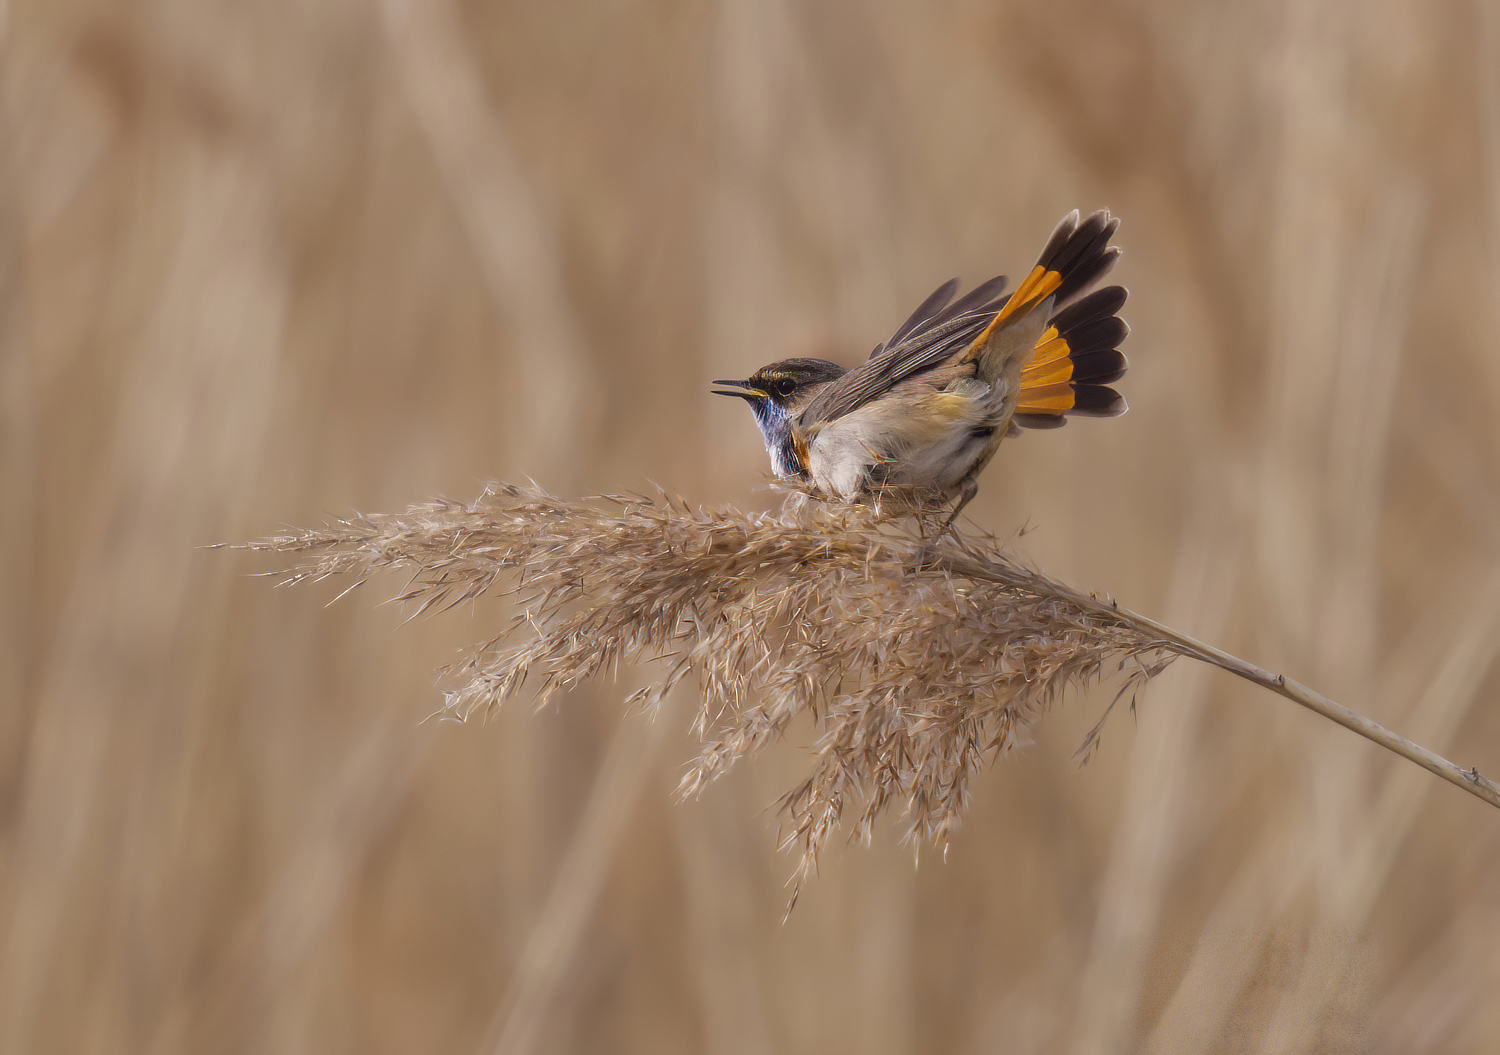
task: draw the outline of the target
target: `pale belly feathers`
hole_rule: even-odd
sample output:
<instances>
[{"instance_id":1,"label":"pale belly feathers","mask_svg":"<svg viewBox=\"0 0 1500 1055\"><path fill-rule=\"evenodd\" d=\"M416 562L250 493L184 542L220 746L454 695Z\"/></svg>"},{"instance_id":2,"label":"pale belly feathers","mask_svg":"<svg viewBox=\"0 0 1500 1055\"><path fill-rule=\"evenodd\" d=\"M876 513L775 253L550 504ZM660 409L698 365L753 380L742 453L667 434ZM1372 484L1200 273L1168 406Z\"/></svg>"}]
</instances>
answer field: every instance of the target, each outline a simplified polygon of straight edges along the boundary
<instances>
[{"instance_id":1,"label":"pale belly feathers","mask_svg":"<svg viewBox=\"0 0 1500 1055\"><path fill-rule=\"evenodd\" d=\"M919 492L936 501L951 495L990 446L998 429L1009 422L1004 391L1015 386L1002 376L994 386L973 378L956 379L940 390L920 378L905 382L875 401L822 426L807 439L808 469L815 486L849 500L886 489Z\"/></svg>"}]
</instances>

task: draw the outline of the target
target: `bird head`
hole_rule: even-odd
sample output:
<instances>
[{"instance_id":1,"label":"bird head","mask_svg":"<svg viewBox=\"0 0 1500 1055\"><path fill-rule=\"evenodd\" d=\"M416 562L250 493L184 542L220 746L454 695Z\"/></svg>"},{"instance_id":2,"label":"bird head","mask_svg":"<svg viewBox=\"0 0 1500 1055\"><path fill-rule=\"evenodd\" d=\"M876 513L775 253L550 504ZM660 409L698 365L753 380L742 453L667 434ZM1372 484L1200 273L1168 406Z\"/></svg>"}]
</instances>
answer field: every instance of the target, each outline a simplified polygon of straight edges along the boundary
<instances>
[{"instance_id":1,"label":"bird head","mask_svg":"<svg viewBox=\"0 0 1500 1055\"><path fill-rule=\"evenodd\" d=\"M844 367L829 361L810 358L793 358L766 365L744 380L714 381L714 385L725 386L727 390L714 390L714 394L733 396L746 400L755 418L777 474L784 477L801 476L805 470L796 454L792 436L792 422L803 407L825 386L846 372Z\"/></svg>"}]
</instances>

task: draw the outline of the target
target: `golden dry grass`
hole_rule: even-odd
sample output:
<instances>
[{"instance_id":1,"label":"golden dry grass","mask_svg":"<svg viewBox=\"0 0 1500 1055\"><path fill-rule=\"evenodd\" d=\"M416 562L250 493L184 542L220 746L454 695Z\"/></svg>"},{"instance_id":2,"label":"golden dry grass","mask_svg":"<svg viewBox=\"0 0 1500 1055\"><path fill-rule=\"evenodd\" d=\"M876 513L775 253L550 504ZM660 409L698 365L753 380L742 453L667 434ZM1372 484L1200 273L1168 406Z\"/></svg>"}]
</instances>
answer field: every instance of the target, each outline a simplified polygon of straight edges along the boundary
<instances>
[{"instance_id":1,"label":"golden dry grass","mask_svg":"<svg viewBox=\"0 0 1500 1055\"><path fill-rule=\"evenodd\" d=\"M428 503L397 514L376 514L276 537L252 547L295 556L300 562L283 585L349 574L361 586L375 570L409 570L411 583L398 599L419 615L471 602L493 591L512 596L516 612L498 634L450 669L445 717L488 717L528 687L539 709L590 679L617 675L622 664L661 666L660 677L625 700L655 718L667 696L686 680L701 699L692 728L704 747L678 790L697 796L736 765L783 741L799 718L810 717L815 735L812 773L783 796L784 844L801 850L794 888L812 877L828 838L847 821L866 845L880 816L899 807L906 817L908 842L944 845L963 817L974 772L1023 744L1027 727L1071 689L1090 687L1109 667L1125 673L1120 696L1161 672L1177 651L1176 644L1107 601L1083 596L1012 560L991 540L962 538L936 529L922 533L877 508L812 502L794 491L780 514L751 516L733 508L700 510L669 498L620 495L580 503L507 484L470 503Z\"/></svg>"},{"instance_id":2,"label":"golden dry grass","mask_svg":"<svg viewBox=\"0 0 1500 1055\"><path fill-rule=\"evenodd\" d=\"M671 795L692 757L690 692L668 694L656 724L621 715L649 671L570 690L544 711L505 707L486 725L425 721L442 703L431 673L511 615L499 600L408 623L376 594L271 590L266 557L195 548L530 476L554 495L662 488L710 505L763 503L764 452L743 409L715 404L706 383L794 353L856 360L941 279L1023 269L1060 214L1104 205L1123 218L1131 414L1006 443L968 511L1049 571L1307 683L1466 765L1500 771L1495 665L1500 623L1500 16L1485 2L907 4L457 4L449 0L243 4L71 0L6 9L0 166L0 759L0 1051L1485 1052L1500 1033L1500 832L1491 808L1295 707L1188 664L1164 672L1081 772L1069 757L1119 685L1067 701L1031 728L1035 745L970 778L971 805L947 852L913 867L898 824L876 823L869 849L831 844L788 924L773 804L806 764L807 724L685 805Z\"/></svg>"}]
</instances>

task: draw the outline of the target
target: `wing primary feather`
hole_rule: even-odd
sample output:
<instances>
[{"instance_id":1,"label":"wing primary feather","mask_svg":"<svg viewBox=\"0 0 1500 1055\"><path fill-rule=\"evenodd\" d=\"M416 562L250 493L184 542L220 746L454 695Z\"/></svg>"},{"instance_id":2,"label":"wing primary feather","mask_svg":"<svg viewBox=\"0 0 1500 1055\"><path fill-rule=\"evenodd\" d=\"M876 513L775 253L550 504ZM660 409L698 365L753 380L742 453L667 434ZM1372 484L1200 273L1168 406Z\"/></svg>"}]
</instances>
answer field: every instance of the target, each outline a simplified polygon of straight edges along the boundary
<instances>
[{"instance_id":1,"label":"wing primary feather","mask_svg":"<svg viewBox=\"0 0 1500 1055\"><path fill-rule=\"evenodd\" d=\"M944 312L959 288L961 281L957 278L953 278L939 287L923 301L889 339L877 347L871 358L885 349L897 346L910 335Z\"/></svg>"},{"instance_id":2,"label":"wing primary feather","mask_svg":"<svg viewBox=\"0 0 1500 1055\"><path fill-rule=\"evenodd\" d=\"M898 382L940 362L966 345L989 320L990 312L968 313L928 327L895 347L883 349L880 353L831 383L809 402L798 417L801 422L808 423L832 420L857 408Z\"/></svg>"},{"instance_id":3,"label":"wing primary feather","mask_svg":"<svg viewBox=\"0 0 1500 1055\"><path fill-rule=\"evenodd\" d=\"M934 322L939 324L972 312L998 310L1000 299L1008 280L1006 276L1000 275L978 285L946 309Z\"/></svg>"}]
</instances>

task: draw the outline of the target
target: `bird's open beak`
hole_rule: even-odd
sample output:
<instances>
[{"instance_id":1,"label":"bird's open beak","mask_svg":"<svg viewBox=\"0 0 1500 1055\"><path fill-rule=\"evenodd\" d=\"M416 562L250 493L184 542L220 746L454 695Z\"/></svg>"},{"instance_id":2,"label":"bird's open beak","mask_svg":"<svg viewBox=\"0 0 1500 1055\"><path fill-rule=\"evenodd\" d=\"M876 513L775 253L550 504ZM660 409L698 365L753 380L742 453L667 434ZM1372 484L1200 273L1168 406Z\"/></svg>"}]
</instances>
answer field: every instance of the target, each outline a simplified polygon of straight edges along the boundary
<instances>
[{"instance_id":1,"label":"bird's open beak","mask_svg":"<svg viewBox=\"0 0 1500 1055\"><path fill-rule=\"evenodd\" d=\"M712 394L738 397L750 400L768 397L764 390L751 386L747 381L735 380L719 380L711 383L720 386L727 386L732 389L738 389L726 391L713 390Z\"/></svg>"}]
</instances>

